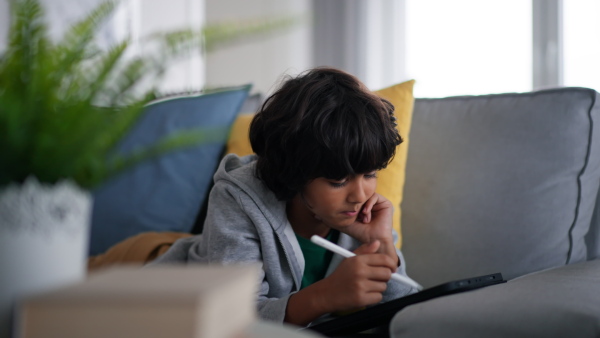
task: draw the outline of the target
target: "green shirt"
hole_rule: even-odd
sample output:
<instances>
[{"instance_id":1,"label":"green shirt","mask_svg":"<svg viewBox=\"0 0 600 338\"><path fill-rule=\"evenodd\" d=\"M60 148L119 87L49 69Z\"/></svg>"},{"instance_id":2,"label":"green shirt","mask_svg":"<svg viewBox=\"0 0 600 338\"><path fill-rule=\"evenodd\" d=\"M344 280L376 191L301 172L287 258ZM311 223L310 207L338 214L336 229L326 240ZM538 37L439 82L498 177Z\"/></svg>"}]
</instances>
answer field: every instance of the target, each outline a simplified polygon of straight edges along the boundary
<instances>
[{"instance_id":1,"label":"green shirt","mask_svg":"<svg viewBox=\"0 0 600 338\"><path fill-rule=\"evenodd\" d=\"M313 243L309 240L296 234L299 244L305 260L305 266L302 279L301 288L304 288L324 278L332 257L334 253ZM331 230L327 236L326 239L332 242L337 242L339 236L339 232L335 230Z\"/></svg>"}]
</instances>

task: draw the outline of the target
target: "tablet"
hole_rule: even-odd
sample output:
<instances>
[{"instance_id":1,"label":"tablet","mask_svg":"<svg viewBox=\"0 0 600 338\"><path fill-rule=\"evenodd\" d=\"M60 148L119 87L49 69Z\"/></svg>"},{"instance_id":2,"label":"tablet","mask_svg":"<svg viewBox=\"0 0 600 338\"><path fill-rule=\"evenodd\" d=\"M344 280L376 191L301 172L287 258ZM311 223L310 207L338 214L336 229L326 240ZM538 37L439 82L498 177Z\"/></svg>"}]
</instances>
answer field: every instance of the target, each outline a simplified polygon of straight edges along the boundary
<instances>
[{"instance_id":1,"label":"tablet","mask_svg":"<svg viewBox=\"0 0 600 338\"><path fill-rule=\"evenodd\" d=\"M506 282L503 278L501 273L497 273L487 275L453 281L449 282L400 298L384 303L373 306L360 311L311 326L306 328L315 331L327 336L334 336L352 334L379 327L384 325L388 325L394 315L403 308L410 305L443 296L467 291L501 283Z\"/></svg>"}]
</instances>

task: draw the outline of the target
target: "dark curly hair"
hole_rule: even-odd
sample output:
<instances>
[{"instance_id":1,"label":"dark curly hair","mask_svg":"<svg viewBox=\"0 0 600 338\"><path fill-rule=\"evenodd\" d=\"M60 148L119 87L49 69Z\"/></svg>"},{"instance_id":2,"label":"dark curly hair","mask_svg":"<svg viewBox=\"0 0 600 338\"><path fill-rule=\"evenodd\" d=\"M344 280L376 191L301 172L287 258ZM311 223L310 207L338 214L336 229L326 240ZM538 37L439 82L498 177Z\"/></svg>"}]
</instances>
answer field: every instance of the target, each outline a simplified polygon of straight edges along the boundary
<instances>
[{"instance_id":1,"label":"dark curly hair","mask_svg":"<svg viewBox=\"0 0 600 338\"><path fill-rule=\"evenodd\" d=\"M290 201L310 180L320 177L338 180L356 174L362 174L385 168L394 156L396 147L403 141L398 133L393 115L394 107L389 101L379 97L366 88L357 78L343 71L331 68L314 68L294 78L289 77L276 92L267 99L252 121L250 129L250 139L253 150L258 156L256 174L276 195L279 200Z\"/></svg>"}]
</instances>

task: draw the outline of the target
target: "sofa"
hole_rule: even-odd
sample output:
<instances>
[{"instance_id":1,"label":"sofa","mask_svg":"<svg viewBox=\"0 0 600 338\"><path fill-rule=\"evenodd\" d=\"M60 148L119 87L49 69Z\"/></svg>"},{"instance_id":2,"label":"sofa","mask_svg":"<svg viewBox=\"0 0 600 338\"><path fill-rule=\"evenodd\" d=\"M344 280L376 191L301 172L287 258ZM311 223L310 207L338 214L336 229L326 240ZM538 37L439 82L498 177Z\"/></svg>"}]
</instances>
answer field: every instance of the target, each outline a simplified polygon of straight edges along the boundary
<instances>
[{"instance_id":1,"label":"sofa","mask_svg":"<svg viewBox=\"0 0 600 338\"><path fill-rule=\"evenodd\" d=\"M405 140L394 161L399 164L382 185L394 196L398 217L394 226L400 231L408 275L426 287L458 279L500 272L509 282L502 284L440 298L410 306L397 313L389 327L390 336L398 337L599 337L600 333L600 108L597 91L585 88L559 88L531 92L437 98L412 98L412 82L403 84L401 101L391 100L405 116L398 118ZM186 211L186 219L175 224L162 221L145 228L130 216L144 212L157 213L158 203L150 210L141 203L123 206L124 216L117 225L113 195L135 191L135 184L144 185L148 180L137 178L137 183L126 185L127 177L120 177L96 191L95 220L111 215L111 224L93 223L92 242L101 238L103 243L96 243L96 255L123 238L149 231L200 232L205 196L194 196L192 211ZM206 175L211 175L219 158L233 146L250 151L246 141L249 115L236 115L239 111L252 113L259 105L242 108L248 90L245 86L243 94L226 98L236 100L229 109L228 122L232 128L226 145L223 141L207 161L199 161L195 152L192 162L198 170L186 170L186 177L201 174L204 178L203 195L208 189ZM165 182L174 177L171 169L168 179L152 176L153 182ZM172 190L157 200L171 203ZM188 166L184 161L171 168ZM148 166L164 167L164 163L155 163ZM202 163L211 163L209 168L202 167Z\"/></svg>"},{"instance_id":2,"label":"sofa","mask_svg":"<svg viewBox=\"0 0 600 338\"><path fill-rule=\"evenodd\" d=\"M508 282L470 292L448 296L411 306L399 312L392 321L389 332L394 337L599 337L600 333L600 109L597 91L583 88L559 88L526 93L422 99L415 99L408 153L402 210L403 253L406 257L408 274L426 287L457 279L500 272Z\"/></svg>"}]
</instances>

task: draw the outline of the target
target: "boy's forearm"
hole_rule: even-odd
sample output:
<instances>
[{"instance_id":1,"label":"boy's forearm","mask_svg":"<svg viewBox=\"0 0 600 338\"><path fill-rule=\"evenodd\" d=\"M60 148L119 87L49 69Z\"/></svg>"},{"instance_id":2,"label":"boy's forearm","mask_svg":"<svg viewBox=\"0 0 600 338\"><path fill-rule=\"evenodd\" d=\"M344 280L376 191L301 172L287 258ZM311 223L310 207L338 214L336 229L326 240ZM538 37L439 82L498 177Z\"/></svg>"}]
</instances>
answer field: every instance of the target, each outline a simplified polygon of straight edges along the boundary
<instances>
[{"instance_id":1,"label":"boy's forearm","mask_svg":"<svg viewBox=\"0 0 600 338\"><path fill-rule=\"evenodd\" d=\"M305 326L322 315L331 312L331 311L326 308L326 302L323 301L321 286L322 283L318 282L305 288L290 296L286 309L285 322L301 326Z\"/></svg>"}]
</instances>

